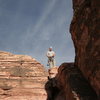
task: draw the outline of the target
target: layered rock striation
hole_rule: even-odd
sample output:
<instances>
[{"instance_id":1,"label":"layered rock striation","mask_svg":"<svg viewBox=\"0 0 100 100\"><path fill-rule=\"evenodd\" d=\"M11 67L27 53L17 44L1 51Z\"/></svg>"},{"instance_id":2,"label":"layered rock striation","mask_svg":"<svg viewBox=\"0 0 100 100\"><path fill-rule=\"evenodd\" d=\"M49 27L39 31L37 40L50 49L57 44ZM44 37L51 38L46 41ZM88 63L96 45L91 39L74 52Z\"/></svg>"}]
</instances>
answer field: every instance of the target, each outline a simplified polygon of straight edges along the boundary
<instances>
[{"instance_id":1,"label":"layered rock striation","mask_svg":"<svg viewBox=\"0 0 100 100\"><path fill-rule=\"evenodd\" d=\"M82 72L85 77L90 83L97 93L99 97L100 95L100 29L99 31L100 23L100 0L73 0L73 4L74 14L70 29L70 30L72 37L74 43L76 56L75 59L75 64Z\"/></svg>"},{"instance_id":2,"label":"layered rock striation","mask_svg":"<svg viewBox=\"0 0 100 100\"><path fill-rule=\"evenodd\" d=\"M37 61L29 56L21 55L16 55L6 52L0 51L0 100L46 100L46 93L44 87L45 84L47 80L47 73L42 65Z\"/></svg>"}]
</instances>

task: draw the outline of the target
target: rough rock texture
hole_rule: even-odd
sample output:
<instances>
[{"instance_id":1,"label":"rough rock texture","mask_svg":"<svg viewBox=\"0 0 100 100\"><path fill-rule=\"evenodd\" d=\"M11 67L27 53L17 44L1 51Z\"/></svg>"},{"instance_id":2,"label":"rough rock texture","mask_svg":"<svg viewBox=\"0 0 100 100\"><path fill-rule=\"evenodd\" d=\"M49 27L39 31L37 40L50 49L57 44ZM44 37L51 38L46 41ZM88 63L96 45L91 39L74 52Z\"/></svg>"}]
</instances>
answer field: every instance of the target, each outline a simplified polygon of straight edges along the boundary
<instances>
[{"instance_id":1,"label":"rough rock texture","mask_svg":"<svg viewBox=\"0 0 100 100\"><path fill-rule=\"evenodd\" d=\"M48 70L49 78L53 78L57 75L58 71L58 67L54 67L49 69Z\"/></svg>"},{"instance_id":2,"label":"rough rock texture","mask_svg":"<svg viewBox=\"0 0 100 100\"><path fill-rule=\"evenodd\" d=\"M6 52L4 52L0 51L0 100L46 100L46 93L44 87L45 84L47 80L47 73L44 68L43 65L42 65L34 59L29 56L20 55L16 55Z\"/></svg>"},{"instance_id":3,"label":"rough rock texture","mask_svg":"<svg viewBox=\"0 0 100 100\"><path fill-rule=\"evenodd\" d=\"M88 82L84 77L81 72L77 67L75 67L73 63L64 63L59 67L57 76L55 78L49 79L50 80L46 83L45 87L48 95L48 99L46 100L97 100L97 96L95 92L91 86Z\"/></svg>"},{"instance_id":4,"label":"rough rock texture","mask_svg":"<svg viewBox=\"0 0 100 100\"><path fill-rule=\"evenodd\" d=\"M97 93L99 97L100 95L100 28L100 0L73 0L74 17L73 18L70 29L72 36L73 41L74 43L76 56L75 59L75 64L82 72L85 77L90 83Z\"/></svg>"},{"instance_id":5,"label":"rough rock texture","mask_svg":"<svg viewBox=\"0 0 100 100\"><path fill-rule=\"evenodd\" d=\"M100 100L100 29L99 31L100 23L100 0L73 0L73 4L74 14L70 29L71 35L72 33L72 38L74 43L76 56L75 59L75 64L70 63L66 63L62 64L58 70L58 73L56 77L51 79L46 83L45 87L48 95L48 99L46 100Z\"/></svg>"}]
</instances>

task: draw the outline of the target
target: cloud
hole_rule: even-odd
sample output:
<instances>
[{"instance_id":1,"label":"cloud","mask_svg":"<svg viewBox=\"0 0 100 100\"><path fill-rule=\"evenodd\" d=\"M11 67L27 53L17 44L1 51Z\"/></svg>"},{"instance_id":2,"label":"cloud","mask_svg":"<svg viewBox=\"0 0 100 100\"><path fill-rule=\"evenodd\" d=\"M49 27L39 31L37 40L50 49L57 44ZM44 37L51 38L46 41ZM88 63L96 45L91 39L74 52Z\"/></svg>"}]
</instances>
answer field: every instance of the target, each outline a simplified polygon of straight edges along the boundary
<instances>
[{"instance_id":1,"label":"cloud","mask_svg":"<svg viewBox=\"0 0 100 100\"><path fill-rule=\"evenodd\" d=\"M34 33L38 33L37 32L45 20L53 9L53 8L55 5L57 1L58 0L51 0L50 4L47 5L44 12L43 11L43 16L42 14L41 18L37 23L33 30Z\"/></svg>"},{"instance_id":2,"label":"cloud","mask_svg":"<svg viewBox=\"0 0 100 100\"><path fill-rule=\"evenodd\" d=\"M31 38L36 36L41 27L48 16L53 9L53 8L55 5L57 1L58 0L50 0L47 4L42 12L40 19L38 19L35 25L36 26L31 27L33 28L30 32L30 28L27 28L27 31L25 35L26 35L26 38ZM41 34L40 32L39 34Z\"/></svg>"}]
</instances>

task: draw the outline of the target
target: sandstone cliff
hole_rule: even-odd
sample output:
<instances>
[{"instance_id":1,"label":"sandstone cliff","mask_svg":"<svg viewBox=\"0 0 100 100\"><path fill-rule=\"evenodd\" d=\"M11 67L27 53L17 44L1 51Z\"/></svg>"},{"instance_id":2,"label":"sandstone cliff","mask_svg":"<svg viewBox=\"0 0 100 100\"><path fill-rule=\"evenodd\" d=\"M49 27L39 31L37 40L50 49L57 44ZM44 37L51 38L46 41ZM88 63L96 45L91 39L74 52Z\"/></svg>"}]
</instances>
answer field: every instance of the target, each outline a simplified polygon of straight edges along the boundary
<instances>
[{"instance_id":1,"label":"sandstone cliff","mask_svg":"<svg viewBox=\"0 0 100 100\"><path fill-rule=\"evenodd\" d=\"M73 8L74 12L73 19L71 23L70 30L72 37L75 49L76 56L75 57L75 63L66 63L62 64L58 70L58 73L56 77L54 78L49 79L45 86L48 95L48 99L46 100L100 100L100 29L99 31L100 23L100 0L73 0Z\"/></svg>"},{"instance_id":2,"label":"sandstone cliff","mask_svg":"<svg viewBox=\"0 0 100 100\"><path fill-rule=\"evenodd\" d=\"M6 52L4 52L0 51L0 100L46 100L46 93L44 87L45 84L47 80L47 73L42 65L37 61L29 56L21 55L16 55Z\"/></svg>"},{"instance_id":3,"label":"sandstone cliff","mask_svg":"<svg viewBox=\"0 0 100 100\"><path fill-rule=\"evenodd\" d=\"M71 24L70 31L71 32L73 41L75 46L75 51L76 55L75 60L75 64L82 72L85 77L90 83L97 93L99 97L100 95L100 29L99 31L100 23L100 0L73 0L73 2L74 16Z\"/></svg>"}]
</instances>

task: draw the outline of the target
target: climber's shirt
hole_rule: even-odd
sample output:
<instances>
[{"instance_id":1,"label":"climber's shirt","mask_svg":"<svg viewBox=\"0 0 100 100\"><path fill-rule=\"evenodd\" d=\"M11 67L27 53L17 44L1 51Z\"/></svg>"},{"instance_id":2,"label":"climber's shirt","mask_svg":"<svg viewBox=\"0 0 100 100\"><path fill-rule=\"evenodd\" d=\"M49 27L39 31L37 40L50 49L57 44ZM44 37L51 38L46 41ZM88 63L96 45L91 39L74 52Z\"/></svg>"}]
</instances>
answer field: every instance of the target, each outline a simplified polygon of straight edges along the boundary
<instances>
[{"instance_id":1,"label":"climber's shirt","mask_svg":"<svg viewBox=\"0 0 100 100\"><path fill-rule=\"evenodd\" d=\"M47 57L50 58L54 57L55 56L55 52L53 51L47 51Z\"/></svg>"}]
</instances>

